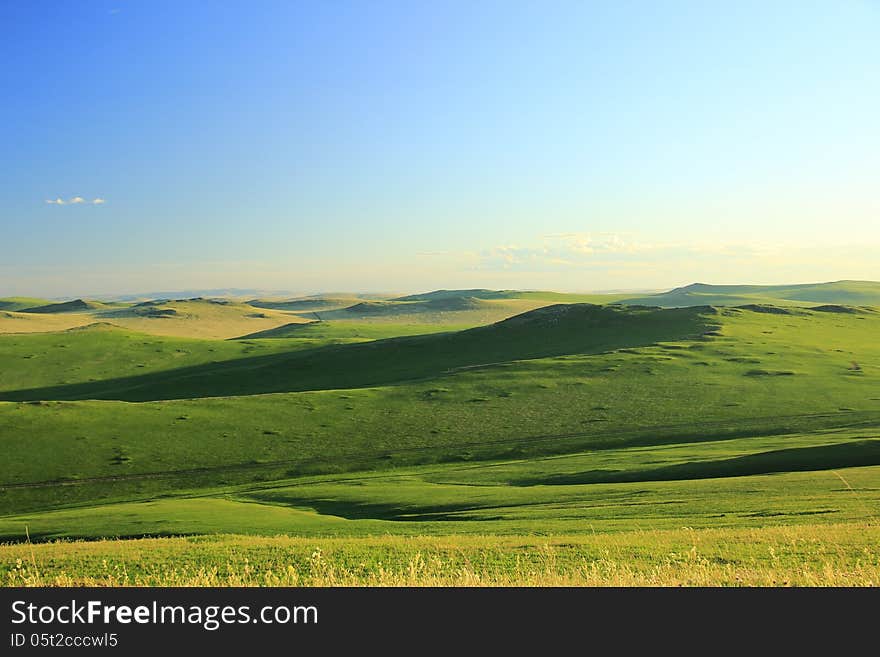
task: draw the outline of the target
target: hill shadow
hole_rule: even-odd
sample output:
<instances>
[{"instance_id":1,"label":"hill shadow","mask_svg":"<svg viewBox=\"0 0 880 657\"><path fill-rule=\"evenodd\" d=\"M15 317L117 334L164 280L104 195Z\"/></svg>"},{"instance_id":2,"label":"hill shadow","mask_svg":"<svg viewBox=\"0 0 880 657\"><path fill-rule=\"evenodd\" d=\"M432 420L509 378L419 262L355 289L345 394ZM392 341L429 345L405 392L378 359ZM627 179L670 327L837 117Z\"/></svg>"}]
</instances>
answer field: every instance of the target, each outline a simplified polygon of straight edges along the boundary
<instances>
[{"instance_id":1,"label":"hill shadow","mask_svg":"<svg viewBox=\"0 0 880 657\"><path fill-rule=\"evenodd\" d=\"M828 470L839 468L880 465L880 440L867 439L856 441L811 447L790 448L757 453L732 458L683 463L650 469L622 471L608 470L594 470L577 473L520 479L510 483L520 486L549 485L567 485L685 480L747 476L785 472Z\"/></svg>"}]
</instances>

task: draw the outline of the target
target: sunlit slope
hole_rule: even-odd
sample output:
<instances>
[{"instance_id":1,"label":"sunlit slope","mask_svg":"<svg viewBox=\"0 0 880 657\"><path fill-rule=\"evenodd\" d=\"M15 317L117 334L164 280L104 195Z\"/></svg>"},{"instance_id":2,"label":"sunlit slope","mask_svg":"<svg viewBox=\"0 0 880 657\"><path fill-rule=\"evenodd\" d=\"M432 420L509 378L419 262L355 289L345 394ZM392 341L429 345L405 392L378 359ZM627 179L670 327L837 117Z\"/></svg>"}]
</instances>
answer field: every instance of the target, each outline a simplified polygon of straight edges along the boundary
<instances>
[{"instance_id":1,"label":"sunlit slope","mask_svg":"<svg viewBox=\"0 0 880 657\"><path fill-rule=\"evenodd\" d=\"M96 321L94 315L87 313L73 313L41 314L6 311L0 310L0 334L29 333L38 333L60 331L90 324Z\"/></svg>"},{"instance_id":2,"label":"sunlit slope","mask_svg":"<svg viewBox=\"0 0 880 657\"><path fill-rule=\"evenodd\" d=\"M865 306L880 306L880 283L869 281L841 281L828 283L775 286L741 285L721 285L693 284L663 293L627 298L621 303L653 305L664 307L678 307L704 305L708 304L730 306L758 303L781 305L812 305L831 304Z\"/></svg>"},{"instance_id":3,"label":"sunlit slope","mask_svg":"<svg viewBox=\"0 0 880 657\"><path fill-rule=\"evenodd\" d=\"M457 332L401 338L263 356L182 368L166 373L147 374L74 385L11 391L0 394L2 400L70 399L114 399L134 401L221 396L372 386L445 375L457 369L558 355L598 353L616 348L648 345L659 340L679 340L697 338L714 326L711 322L715 312L712 308L663 310L573 304L549 306L488 326Z\"/></svg>"}]
</instances>

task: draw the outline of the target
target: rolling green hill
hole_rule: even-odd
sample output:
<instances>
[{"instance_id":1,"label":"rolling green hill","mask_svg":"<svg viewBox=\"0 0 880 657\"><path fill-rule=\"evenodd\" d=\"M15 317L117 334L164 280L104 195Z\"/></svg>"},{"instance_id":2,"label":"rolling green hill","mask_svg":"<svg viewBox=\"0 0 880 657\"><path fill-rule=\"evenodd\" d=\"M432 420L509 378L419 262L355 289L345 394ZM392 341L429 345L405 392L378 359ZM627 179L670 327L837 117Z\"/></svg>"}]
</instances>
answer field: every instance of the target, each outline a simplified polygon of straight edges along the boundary
<instances>
[{"instance_id":1,"label":"rolling green hill","mask_svg":"<svg viewBox=\"0 0 880 657\"><path fill-rule=\"evenodd\" d=\"M103 379L95 382L2 392L2 400L79 399L112 399L133 401L222 396L373 386L440 375L461 368L568 354L598 353L621 347L645 346L659 340L679 340L697 337L711 328L708 318L715 312L711 308L662 310L580 304L547 306L489 326L457 332L408 337L251 357L178 368L173 371Z\"/></svg>"}]
</instances>

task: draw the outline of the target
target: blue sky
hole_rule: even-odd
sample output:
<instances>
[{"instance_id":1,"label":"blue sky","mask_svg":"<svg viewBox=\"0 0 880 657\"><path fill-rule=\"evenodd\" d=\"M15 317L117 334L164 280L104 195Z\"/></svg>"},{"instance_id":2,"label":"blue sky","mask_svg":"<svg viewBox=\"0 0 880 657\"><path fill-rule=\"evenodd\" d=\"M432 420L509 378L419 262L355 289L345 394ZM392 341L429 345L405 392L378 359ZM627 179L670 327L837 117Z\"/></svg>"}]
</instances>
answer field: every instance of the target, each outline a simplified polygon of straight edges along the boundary
<instances>
[{"instance_id":1,"label":"blue sky","mask_svg":"<svg viewBox=\"0 0 880 657\"><path fill-rule=\"evenodd\" d=\"M0 213L0 294L76 295L208 287L249 287L292 290L408 291L442 287L510 287L570 290L655 289L693 282L773 283L880 277L880 2L264 2L33 2L0 5L2 67Z\"/></svg>"}]
</instances>

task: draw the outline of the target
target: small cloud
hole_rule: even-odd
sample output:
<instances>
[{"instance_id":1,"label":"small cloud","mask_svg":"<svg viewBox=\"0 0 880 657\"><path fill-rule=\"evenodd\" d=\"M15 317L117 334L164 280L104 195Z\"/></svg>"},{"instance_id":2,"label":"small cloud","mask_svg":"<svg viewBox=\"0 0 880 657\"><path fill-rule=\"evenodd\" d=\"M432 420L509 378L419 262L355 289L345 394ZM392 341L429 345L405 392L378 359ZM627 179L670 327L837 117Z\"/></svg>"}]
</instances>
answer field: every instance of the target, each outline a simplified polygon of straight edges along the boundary
<instances>
[{"instance_id":1,"label":"small cloud","mask_svg":"<svg viewBox=\"0 0 880 657\"><path fill-rule=\"evenodd\" d=\"M543 239L567 239L576 238L583 234L577 233L567 232L569 233L550 233L540 236Z\"/></svg>"},{"instance_id":2,"label":"small cloud","mask_svg":"<svg viewBox=\"0 0 880 657\"><path fill-rule=\"evenodd\" d=\"M92 204L97 205L106 203L106 200L102 198L96 198L92 200Z\"/></svg>"},{"instance_id":3,"label":"small cloud","mask_svg":"<svg viewBox=\"0 0 880 657\"><path fill-rule=\"evenodd\" d=\"M74 204L78 204L85 203L85 199L84 198L79 196L74 196L76 197L71 198L69 202L69 203Z\"/></svg>"},{"instance_id":4,"label":"small cloud","mask_svg":"<svg viewBox=\"0 0 880 657\"><path fill-rule=\"evenodd\" d=\"M59 197L53 200L52 199L48 199L47 198L46 203L51 204L64 205L65 201Z\"/></svg>"}]
</instances>

